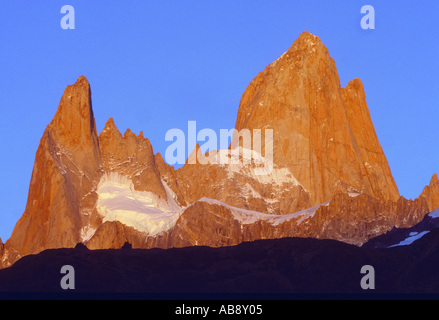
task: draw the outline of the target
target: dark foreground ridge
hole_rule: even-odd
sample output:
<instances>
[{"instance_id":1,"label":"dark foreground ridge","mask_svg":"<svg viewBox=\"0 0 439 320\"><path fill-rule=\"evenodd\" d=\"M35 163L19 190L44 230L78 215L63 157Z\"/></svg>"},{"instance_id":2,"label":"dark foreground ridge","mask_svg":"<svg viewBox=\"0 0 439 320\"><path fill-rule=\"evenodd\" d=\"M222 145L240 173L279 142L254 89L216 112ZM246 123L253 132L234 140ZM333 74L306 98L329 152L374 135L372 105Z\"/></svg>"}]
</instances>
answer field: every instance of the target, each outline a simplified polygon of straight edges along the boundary
<instances>
[{"instance_id":1,"label":"dark foreground ridge","mask_svg":"<svg viewBox=\"0 0 439 320\"><path fill-rule=\"evenodd\" d=\"M162 298L168 294L243 294L357 294L366 295L376 293L402 294L439 293L439 232L437 228L410 246L386 249L362 248L331 240L288 238L250 242L231 247L214 248L206 247L191 247L165 250L159 249L142 250L132 248L128 245L118 250L88 250L84 245L79 245L74 249L61 249L47 250L37 255L26 256L9 268L0 270L0 295L13 292L78 293L140 293L157 294ZM63 276L60 271L64 265L72 265L75 271L75 290L63 290L59 284ZM372 265L375 270L375 290L362 290L360 283L364 275L359 272L364 265Z\"/></svg>"}]
</instances>

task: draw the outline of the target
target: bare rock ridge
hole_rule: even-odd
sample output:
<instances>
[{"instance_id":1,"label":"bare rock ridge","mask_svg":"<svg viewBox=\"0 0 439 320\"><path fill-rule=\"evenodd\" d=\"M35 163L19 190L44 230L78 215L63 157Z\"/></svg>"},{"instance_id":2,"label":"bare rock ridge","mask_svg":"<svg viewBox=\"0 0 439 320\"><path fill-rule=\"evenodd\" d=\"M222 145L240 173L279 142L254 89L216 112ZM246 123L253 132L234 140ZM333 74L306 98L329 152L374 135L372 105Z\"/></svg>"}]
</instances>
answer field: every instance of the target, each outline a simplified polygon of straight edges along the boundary
<instances>
[{"instance_id":1,"label":"bare rock ridge","mask_svg":"<svg viewBox=\"0 0 439 320\"><path fill-rule=\"evenodd\" d=\"M112 118L110 118L99 137L100 147L105 172L116 172L122 175L127 176L132 179L135 189L141 191L152 191L158 194L161 198L166 199L166 193L159 174L155 166L155 159L150 141L143 137L143 131L137 136L128 129L123 136L117 128Z\"/></svg>"},{"instance_id":2,"label":"bare rock ridge","mask_svg":"<svg viewBox=\"0 0 439 320\"><path fill-rule=\"evenodd\" d=\"M341 95L344 102L354 138L359 150L367 181L371 186L372 194L376 199L396 201L399 197L399 193L383 150L378 140L366 102L366 97L363 85L360 79L356 79L348 83L347 88L341 88Z\"/></svg>"},{"instance_id":3,"label":"bare rock ridge","mask_svg":"<svg viewBox=\"0 0 439 320\"><path fill-rule=\"evenodd\" d=\"M261 179L249 173L249 168L228 166L187 164L177 171L177 181L190 204L204 197L216 199L232 206L264 213L285 214L296 212L322 204L342 193L365 194L381 203L392 202L392 208L400 197L385 156L374 129L367 105L363 85L359 79L352 80L346 88L341 88L336 66L327 49L317 36L304 32L286 53L257 75L243 94L237 116L236 129L272 129L274 133L273 150L274 171L272 175ZM356 213L356 207L371 203L352 197L348 203L356 203L342 222L336 214L341 208L332 205L330 210L335 212L328 217L334 225L323 231L313 226L319 219L316 214L312 223L300 223L300 227L282 226L286 231L262 235L260 228L255 227L248 237L235 237L233 242L248 241L258 237L275 237L281 234L293 236L328 237L359 244L378 232L384 232L392 225L401 223L404 212L399 213L398 217L389 213L383 229L370 223L357 226L362 221L371 220L363 210L361 215ZM197 234L196 227L186 224L183 215L170 234L176 239L169 239L169 234L163 237L165 243L158 244L155 238L153 242L158 246L173 246L183 238L187 243L190 238L179 234L179 230L190 229L192 235ZM200 211L198 215L206 215L205 220L213 221L206 204L196 206ZM194 239L191 245L214 242L210 231L210 239ZM415 217L420 218L426 213L425 206L421 206ZM196 214L191 206L184 214ZM338 229L336 237L330 230ZM209 231L216 230L211 225Z\"/></svg>"},{"instance_id":4,"label":"bare rock ridge","mask_svg":"<svg viewBox=\"0 0 439 320\"><path fill-rule=\"evenodd\" d=\"M21 257L52 248L73 248L79 242L91 249L121 248L127 241L135 248L165 248L204 245L215 247L234 245L246 241L287 237L306 237L338 240L357 245L397 227L409 227L417 223L428 213L439 207L439 180L436 174L417 200L407 200L400 196L382 148L377 137L367 105L363 84L357 78L342 89L334 61L319 38L305 31L282 56L257 75L243 94L237 114L236 130L273 129L273 169L265 175L255 175L255 163L226 165L214 163L206 164L187 162L179 171L168 165L159 153L155 154L149 140L128 130L122 136L113 119L109 119L102 132L98 136L92 106L90 85L85 77L80 77L75 84L66 88L52 122L46 128L37 151L25 211L13 230L11 238L4 244L0 241L0 268L8 267ZM262 135L261 157L268 148ZM197 145L193 155L200 151Z\"/></svg>"},{"instance_id":5,"label":"bare rock ridge","mask_svg":"<svg viewBox=\"0 0 439 320\"><path fill-rule=\"evenodd\" d=\"M419 198L413 201L402 197L396 202L388 201L382 202L366 194L361 194L355 197L345 193L340 193L335 195L330 202L288 215L269 215L229 206L217 200L201 199L186 209L172 229L157 236L147 238L146 248L162 248L181 247L201 245L216 247L227 245L236 245L243 242L261 239L273 239L285 237L296 237L338 240L344 242L360 246L372 238L390 231L393 227L406 228L413 226L422 220L429 211L425 198Z\"/></svg>"},{"instance_id":6,"label":"bare rock ridge","mask_svg":"<svg viewBox=\"0 0 439 320\"><path fill-rule=\"evenodd\" d=\"M420 196L426 199L429 207L430 212L439 208L439 179L437 174L435 173L432 177L431 181L429 186L426 186Z\"/></svg>"},{"instance_id":7,"label":"bare rock ridge","mask_svg":"<svg viewBox=\"0 0 439 320\"><path fill-rule=\"evenodd\" d=\"M102 173L98 139L91 101L91 92L89 84L85 77L80 77L75 84L67 87L62 97L57 111L52 121L47 127L42 137L36 154L34 167L30 183L28 199L24 214L17 223L10 238L5 244L5 251L8 256L8 260L12 262L22 256L38 252L49 248L72 247L81 240L81 226L96 215L93 208L97 198L94 189Z\"/></svg>"}]
</instances>

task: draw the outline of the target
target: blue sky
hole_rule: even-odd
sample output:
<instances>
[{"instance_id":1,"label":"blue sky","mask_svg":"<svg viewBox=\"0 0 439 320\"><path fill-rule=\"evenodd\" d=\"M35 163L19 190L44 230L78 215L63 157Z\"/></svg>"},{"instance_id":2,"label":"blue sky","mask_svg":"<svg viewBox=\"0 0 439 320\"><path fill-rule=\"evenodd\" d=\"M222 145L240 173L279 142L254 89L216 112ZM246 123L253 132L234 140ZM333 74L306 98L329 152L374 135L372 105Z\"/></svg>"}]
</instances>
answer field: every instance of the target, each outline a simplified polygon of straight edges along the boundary
<instances>
[{"instance_id":1,"label":"blue sky","mask_svg":"<svg viewBox=\"0 0 439 320\"><path fill-rule=\"evenodd\" d=\"M86 76L91 83L94 110L99 133L109 117L113 117L122 134L128 127L137 134L141 131L150 139L155 151L163 154L170 143L165 141L166 131L172 128L186 130L188 121L197 120L197 129L210 128L217 130L234 127L240 99L246 87L255 76L290 47L300 33L306 30L320 37L336 62L342 86L358 76L363 81L373 122L401 194L407 198L416 198L435 172L439 172L439 135L438 130L439 108L439 19L439 2L435 0L413 1L380 1L352 0L336 1L310 0L306 1L214 0L155 1L145 0L116 1L52 0L37 1L1 0L0 5L0 132L1 136L0 183L0 236L4 241L9 238L15 224L24 211L35 154L45 128L54 115L65 87L75 82L80 75ZM360 27L361 7L368 4L374 6L376 15L376 30L364 30ZM60 25L62 5L72 5L75 9L75 30L63 30Z\"/></svg>"}]
</instances>

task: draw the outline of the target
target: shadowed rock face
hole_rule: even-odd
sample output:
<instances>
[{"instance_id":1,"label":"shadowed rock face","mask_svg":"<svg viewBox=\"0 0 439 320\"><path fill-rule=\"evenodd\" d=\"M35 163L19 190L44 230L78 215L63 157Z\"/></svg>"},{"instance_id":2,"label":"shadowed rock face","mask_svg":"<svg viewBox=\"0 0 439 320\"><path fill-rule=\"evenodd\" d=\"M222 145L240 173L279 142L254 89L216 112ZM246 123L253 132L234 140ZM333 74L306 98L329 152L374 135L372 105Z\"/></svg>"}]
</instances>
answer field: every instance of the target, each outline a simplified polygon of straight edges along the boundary
<instances>
[{"instance_id":1,"label":"shadowed rock face","mask_svg":"<svg viewBox=\"0 0 439 320\"><path fill-rule=\"evenodd\" d=\"M80 77L75 84L66 88L52 122L46 128L36 154L25 213L17 223L10 239L3 245L0 240L0 268L9 266L21 257L53 248L71 248L81 242L93 249L119 248L127 241L135 248L166 248L205 245L215 247L235 245L242 242L287 237L306 237L338 240L358 245L395 227L409 227L420 221L426 214L439 206L439 180L436 174L418 199L413 201L400 197L385 156L374 129L367 105L363 85L359 79L351 81L346 88L341 88L335 63L318 37L304 32L284 54L260 73L249 85L242 97L237 116L236 130L262 130L260 156L266 155L268 147L273 147L273 169L265 175L255 175L256 161L234 165L187 163L178 171L167 165L160 154L155 154L149 140L128 130L122 135L111 118L98 137L92 106L90 85L85 77ZM130 194L111 208L126 213L124 206L130 206L130 216L125 220L116 215L105 216L101 213L99 187L111 175L122 177ZM178 215L166 229L158 222L160 233L151 234L136 226L144 213L152 213L157 221L157 209L165 215L175 211ZM273 130L273 145L265 145L265 129ZM198 154L198 144L191 156ZM136 202L136 197L141 197L143 202ZM115 194L105 194L110 199ZM232 145L238 140L234 137Z\"/></svg>"}]
</instances>

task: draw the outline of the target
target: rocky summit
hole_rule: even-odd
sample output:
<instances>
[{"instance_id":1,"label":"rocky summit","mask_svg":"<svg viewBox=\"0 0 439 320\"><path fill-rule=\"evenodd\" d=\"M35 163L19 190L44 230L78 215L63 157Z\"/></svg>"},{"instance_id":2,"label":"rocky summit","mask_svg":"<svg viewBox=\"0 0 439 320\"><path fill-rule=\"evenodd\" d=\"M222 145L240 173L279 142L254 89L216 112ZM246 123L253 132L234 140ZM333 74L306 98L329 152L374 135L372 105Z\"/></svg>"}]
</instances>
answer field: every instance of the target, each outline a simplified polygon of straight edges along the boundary
<instances>
[{"instance_id":1,"label":"rocky summit","mask_svg":"<svg viewBox=\"0 0 439 320\"><path fill-rule=\"evenodd\" d=\"M358 78L342 89L334 60L330 56L328 50L317 36L304 32L285 53L259 73L244 92L237 113L235 129L239 132L246 130L252 133L262 132L259 157L272 147L272 169L264 174L255 174L256 163L241 161L236 164L188 162L177 170L167 164L159 153L155 154L149 140L128 130L122 135L113 119L109 119L101 133L97 133L93 112L90 85L85 77L80 77L76 83L66 88L52 122L46 128L37 151L25 211L5 244L0 241L0 268L9 267L22 257L48 249L72 248L81 243L91 249L120 249L127 241L134 248L166 248L199 246L222 247L263 239L298 237L337 240L358 246L395 228L410 228L423 220L426 215L439 207L439 180L436 173L417 200L408 200L401 197L374 128L367 104L364 86ZM246 149L239 137L233 136L227 155L234 147ZM267 130L272 130L272 141L266 139ZM191 156L201 153L198 144ZM243 153L237 156L242 161Z\"/></svg>"}]
</instances>

